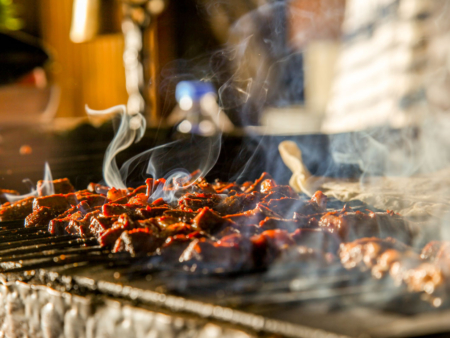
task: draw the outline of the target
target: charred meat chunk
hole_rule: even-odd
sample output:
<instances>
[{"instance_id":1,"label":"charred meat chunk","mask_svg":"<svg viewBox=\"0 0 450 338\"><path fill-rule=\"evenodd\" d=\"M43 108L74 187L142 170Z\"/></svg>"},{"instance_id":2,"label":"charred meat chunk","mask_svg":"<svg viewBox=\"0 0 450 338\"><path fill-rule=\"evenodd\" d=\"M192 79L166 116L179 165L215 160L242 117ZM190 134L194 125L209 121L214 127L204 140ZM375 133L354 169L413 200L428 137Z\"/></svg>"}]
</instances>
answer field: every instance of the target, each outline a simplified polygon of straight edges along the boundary
<instances>
[{"instance_id":1,"label":"charred meat chunk","mask_svg":"<svg viewBox=\"0 0 450 338\"><path fill-rule=\"evenodd\" d=\"M188 246L181 255L179 259L180 262L188 262L192 264L196 264L203 268L214 270L230 271L235 271L252 268L252 261L251 257L252 247L250 240L240 235L235 235L228 236L217 242L205 238L195 239Z\"/></svg>"},{"instance_id":2,"label":"charred meat chunk","mask_svg":"<svg viewBox=\"0 0 450 338\"><path fill-rule=\"evenodd\" d=\"M261 189L265 190L266 188L267 184L266 182L266 186L262 186L263 182L267 180L271 180L274 182L272 179L272 178L268 173L264 172L257 180L245 189L245 193L249 193L255 191L261 192Z\"/></svg>"},{"instance_id":3,"label":"charred meat chunk","mask_svg":"<svg viewBox=\"0 0 450 338\"><path fill-rule=\"evenodd\" d=\"M138 255L142 254L151 253L155 251L161 244L161 240L158 236L153 233L153 231L147 228L139 228L131 230L127 230L122 233L116 242L114 247L113 252L128 252L134 255Z\"/></svg>"},{"instance_id":4,"label":"charred meat chunk","mask_svg":"<svg viewBox=\"0 0 450 338\"><path fill-rule=\"evenodd\" d=\"M302 229L298 229L292 233L291 237L295 241L298 246L307 247L312 249L316 251L320 251L324 253L331 253L335 255L338 251L341 243L342 243L337 235L328 232L318 228L313 229L309 228L304 228Z\"/></svg>"},{"instance_id":5,"label":"charred meat chunk","mask_svg":"<svg viewBox=\"0 0 450 338\"><path fill-rule=\"evenodd\" d=\"M224 216L225 219L231 220L239 225L257 224L261 221L268 217L275 218L282 218L281 216L262 204L257 204L255 209L244 212L237 214Z\"/></svg>"},{"instance_id":6,"label":"charred meat chunk","mask_svg":"<svg viewBox=\"0 0 450 338\"><path fill-rule=\"evenodd\" d=\"M167 216L173 217L178 219L179 222L191 222L197 215L197 213L185 211L177 210L172 210L166 209L163 214Z\"/></svg>"},{"instance_id":7,"label":"charred meat chunk","mask_svg":"<svg viewBox=\"0 0 450 338\"><path fill-rule=\"evenodd\" d=\"M122 214L115 223L113 223L112 227L101 233L98 239L100 246L110 246L114 245L117 239L119 238L123 231L127 230L131 230L137 228L138 224L133 221L127 214Z\"/></svg>"},{"instance_id":8,"label":"charred meat chunk","mask_svg":"<svg viewBox=\"0 0 450 338\"><path fill-rule=\"evenodd\" d=\"M301 212L303 208L307 202L303 200L296 199L284 197L280 199L273 199L268 202L267 205L268 208L280 215L284 218L293 218L295 212L299 213L303 215L305 214Z\"/></svg>"},{"instance_id":9,"label":"charred meat chunk","mask_svg":"<svg viewBox=\"0 0 450 338\"><path fill-rule=\"evenodd\" d=\"M37 182L37 188L38 194L40 197L44 197L45 187L50 186L54 187L53 188L54 194L67 194L75 192L75 189L71 183L67 178L62 178L64 179L59 179L51 181L47 181L41 180Z\"/></svg>"},{"instance_id":10,"label":"charred meat chunk","mask_svg":"<svg viewBox=\"0 0 450 338\"><path fill-rule=\"evenodd\" d=\"M0 221L8 221L24 219L26 217L33 211L33 205L34 197L29 197L22 200L12 203L6 203L1 206L0 211Z\"/></svg>"},{"instance_id":11,"label":"charred meat chunk","mask_svg":"<svg viewBox=\"0 0 450 338\"><path fill-rule=\"evenodd\" d=\"M89 183L87 190L93 193L102 194L102 195L106 195L109 189L109 187L104 186L100 184L94 183Z\"/></svg>"},{"instance_id":12,"label":"charred meat chunk","mask_svg":"<svg viewBox=\"0 0 450 338\"><path fill-rule=\"evenodd\" d=\"M82 237L91 237L95 234L91 232L90 225L92 221L96 217L100 214L100 210L95 210L86 214L81 214L80 217L72 217L70 221L65 230L68 234L76 234Z\"/></svg>"},{"instance_id":13,"label":"charred meat chunk","mask_svg":"<svg viewBox=\"0 0 450 338\"><path fill-rule=\"evenodd\" d=\"M373 237L369 238L362 238L349 243L341 243L339 255L343 266L347 269L352 269L358 267L362 270L367 270L373 268L380 260L382 254L390 250L393 250L397 252L402 253L410 249L409 247L402 243L391 238L383 239ZM393 260L386 257L381 259L387 259L391 262Z\"/></svg>"},{"instance_id":14,"label":"charred meat chunk","mask_svg":"<svg viewBox=\"0 0 450 338\"><path fill-rule=\"evenodd\" d=\"M199 210L198 214L192 221L192 225L193 229L206 232L212 234L216 233L222 230L227 227L232 227L236 225L234 222L229 219L222 217L215 212L209 208L205 207L205 208Z\"/></svg>"},{"instance_id":15,"label":"charred meat chunk","mask_svg":"<svg viewBox=\"0 0 450 338\"><path fill-rule=\"evenodd\" d=\"M344 242L352 241L358 238L379 236L379 230L378 225L374 218L370 217L370 216L359 211L353 212L346 212L330 212L321 217L319 222L319 226L332 233L337 233Z\"/></svg>"},{"instance_id":16,"label":"charred meat chunk","mask_svg":"<svg viewBox=\"0 0 450 338\"><path fill-rule=\"evenodd\" d=\"M256 267L266 267L278 258L284 253L296 246L296 244L292 237L284 230L268 230L258 235L254 236L250 239L253 245L253 260Z\"/></svg>"},{"instance_id":17,"label":"charred meat chunk","mask_svg":"<svg viewBox=\"0 0 450 338\"><path fill-rule=\"evenodd\" d=\"M35 227L45 225L49 223L55 216L52 211L52 209L48 207L44 206L40 207L35 210L25 218L25 227L29 228L30 227Z\"/></svg>"},{"instance_id":18,"label":"charred meat chunk","mask_svg":"<svg viewBox=\"0 0 450 338\"><path fill-rule=\"evenodd\" d=\"M114 223L118 220L118 216L99 216L92 218L90 225L89 225L91 233L97 236L101 234L105 231L111 228Z\"/></svg>"},{"instance_id":19,"label":"charred meat chunk","mask_svg":"<svg viewBox=\"0 0 450 338\"><path fill-rule=\"evenodd\" d=\"M413 235L410 228L409 223L402 217L392 212L370 212L369 215L376 223L378 225L379 233L379 238L384 238L391 237L404 243L409 245L412 243Z\"/></svg>"},{"instance_id":20,"label":"charred meat chunk","mask_svg":"<svg viewBox=\"0 0 450 338\"><path fill-rule=\"evenodd\" d=\"M137 209L135 212L136 217L139 219L145 219L166 215L166 212L170 209L168 208L170 207L162 205L164 206L158 206L152 207L154 206L148 206L144 208Z\"/></svg>"}]
</instances>

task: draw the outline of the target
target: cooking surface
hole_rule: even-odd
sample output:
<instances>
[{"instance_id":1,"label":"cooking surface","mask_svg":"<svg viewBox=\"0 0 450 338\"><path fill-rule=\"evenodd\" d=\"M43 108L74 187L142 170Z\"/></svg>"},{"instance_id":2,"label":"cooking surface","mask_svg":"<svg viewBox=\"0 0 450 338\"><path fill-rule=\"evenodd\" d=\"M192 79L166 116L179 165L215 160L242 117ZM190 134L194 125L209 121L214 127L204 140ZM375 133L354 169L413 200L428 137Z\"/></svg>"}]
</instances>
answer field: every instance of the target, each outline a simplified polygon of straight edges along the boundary
<instances>
[{"instance_id":1,"label":"cooking surface","mask_svg":"<svg viewBox=\"0 0 450 338\"><path fill-rule=\"evenodd\" d=\"M138 306L156 306L175 313L185 313L244 327L252 330L301 337L321 337L322 330L354 337L366 332L375 337L405 337L449 330L446 319L449 313L446 304L437 310L417 296L386 281L381 282L373 280L365 273L344 270L341 266L324 271L314 269L292 270L289 265L275 265L267 271L256 271L248 273L205 273L201 271L184 271L180 266L161 262L161 257L132 257L127 253L112 254L98 246L95 239L83 239L72 236L50 236L44 228L23 228L23 221L3 222L0 237L5 241L0 247L0 265L3 270L2 275L10 281L23 280L31 283L51 285L57 290L83 295L93 294L131 301ZM363 210L371 207L355 200L351 205L356 210ZM332 209L341 208L344 204L333 199L329 204Z\"/></svg>"}]
</instances>

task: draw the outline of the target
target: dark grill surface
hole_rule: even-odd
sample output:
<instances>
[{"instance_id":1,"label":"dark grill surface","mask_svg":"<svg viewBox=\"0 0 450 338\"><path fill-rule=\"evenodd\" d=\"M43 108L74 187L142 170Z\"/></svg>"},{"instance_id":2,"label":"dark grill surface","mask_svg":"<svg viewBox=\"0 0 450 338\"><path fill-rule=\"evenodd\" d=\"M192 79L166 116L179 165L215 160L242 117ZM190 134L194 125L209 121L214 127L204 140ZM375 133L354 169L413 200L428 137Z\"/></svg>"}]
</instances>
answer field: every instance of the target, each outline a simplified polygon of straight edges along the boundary
<instances>
[{"instance_id":1,"label":"dark grill surface","mask_svg":"<svg viewBox=\"0 0 450 338\"><path fill-rule=\"evenodd\" d=\"M0 266L5 283L23 281L33 285L48 285L58 292L66 292L83 297L94 295L103 299L110 298L134 304L139 307L156 307L171 313L189 315L199 319L217 321L225 325L235 325L255 334L303 337L332 337L336 334L355 336L365 333L375 337L397 336L402 337L450 330L446 321L447 305L437 310L420 300L419 296L410 294L386 281L375 281L364 273L346 271L339 266L325 270L286 264L274 266L267 271L256 271L244 273L227 273L204 271L187 271L179 265L169 265L159 256L134 257L126 253L113 254L98 245L95 238L81 238L74 236L51 236L45 227L33 228L23 228L23 221L0 222ZM361 202L351 202L352 209L367 209L371 207ZM340 201L330 201L329 206L334 209L344 206ZM430 315L435 322L430 324ZM425 331L422 324L427 322Z\"/></svg>"}]
</instances>

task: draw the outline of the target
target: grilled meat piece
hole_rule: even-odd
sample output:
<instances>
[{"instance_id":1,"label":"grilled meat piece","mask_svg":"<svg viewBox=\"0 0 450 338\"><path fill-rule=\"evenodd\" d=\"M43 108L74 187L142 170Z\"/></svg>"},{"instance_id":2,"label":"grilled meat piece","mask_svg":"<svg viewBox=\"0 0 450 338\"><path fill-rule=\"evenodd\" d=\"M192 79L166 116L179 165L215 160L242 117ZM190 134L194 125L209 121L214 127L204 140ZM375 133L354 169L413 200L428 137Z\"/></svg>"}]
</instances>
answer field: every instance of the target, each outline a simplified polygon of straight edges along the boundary
<instances>
[{"instance_id":1,"label":"grilled meat piece","mask_svg":"<svg viewBox=\"0 0 450 338\"><path fill-rule=\"evenodd\" d=\"M51 220L57 217L73 207L75 205L79 202L75 194L57 194L44 197L35 198L33 201L33 212L26 217L25 222L25 227L34 227L39 226L48 225Z\"/></svg>"},{"instance_id":2,"label":"grilled meat piece","mask_svg":"<svg viewBox=\"0 0 450 338\"><path fill-rule=\"evenodd\" d=\"M160 246L162 242L160 238L156 235L150 229L146 228L136 228L138 229L128 230L123 232L116 242L114 247L113 252L128 252L134 255L136 255L154 252Z\"/></svg>"},{"instance_id":3,"label":"grilled meat piece","mask_svg":"<svg viewBox=\"0 0 450 338\"><path fill-rule=\"evenodd\" d=\"M117 239L119 238L123 231L127 230L131 230L139 227L139 223L135 222L126 214L122 214L118 219L110 228L103 232L99 234L98 241L101 246L110 246L114 245Z\"/></svg>"},{"instance_id":4,"label":"grilled meat piece","mask_svg":"<svg viewBox=\"0 0 450 338\"><path fill-rule=\"evenodd\" d=\"M196 234L201 232L199 231L195 231L192 226L186 223L178 222L180 223L174 223L169 225L162 230L161 237L166 238L173 236L180 235L187 235L195 233L198 237L198 234Z\"/></svg>"},{"instance_id":5,"label":"grilled meat piece","mask_svg":"<svg viewBox=\"0 0 450 338\"><path fill-rule=\"evenodd\" d=\"M290 249L296 246L296 244L292 237L284 230L267 230L260 234L252 237L250 239L253 245L253 260L256 267L265 267L271 264L272 262Z\"/></svg>"},{"instance_id":6,"label":"grilled meat piece","mask_svg":"<svg viewBox=\"0 0 450 338\"><path fill-rule=\"evenodd\" d=\"M46 207L51 208L54 214L60 214L69 209L73 205L78 205L78 200L75 194L69 194L65 195L61 194L49 195L51 196L42 197L34 199L33 204L33 210L37 210L41 207Z\"/></svg>"},{"instance_id":7,"label":"grilled meat piece","mask_svg":"<svg viewBox=\"0 0 450 338\"><path fill-rule=\"evenodd\" d=\"M98 217L93 217L89 226L90 228L90 232L97 237L107 230L111 228L114 223L118 220L118 216L96 216Z\"/></svg>"},{"instance_id":8,"label":"grilled meat piece","mask_svg":"<svg viewBox=\"0 0 450 338\"><path fill-rule=\"evenodd\" d=\"M33 205L34 197L29 197L13 203L6 203L1 206L0 211L0 221L8 221L24 219L26 217L33 211Z\"/></svg>"},{"instance_id":9,"label":"grilled meat piece","mask_svg":"<svg viewBox=\"0 0 450 338\"><path fill-rule=\"evenodd\" d=\"M383 239L373 237L369 238L362 238L349 243L342 243L340 246L340 250L339 255L343 266L347 269L352 269L357 267L362 270L366 270L370 269L376 265L381 255L388 250L394 250L400 253L406 252L409 248L404 244L392 238Z\"/></svg>"},{"instance_id":10,"label":"grilled meat piece","mask_svg":"<svg viewBox=\"0 0 450 338\"><path fill-rule=\"evenodd\" d=\"M244 212L237 214L224 216L225 219L231 220L239 225L257 224L261 221L268 217L277 218L282 218L281 216L262 204L257 204L255 209Z\"/></svg>"},{"instance_id":11,"label":"grilled meat piece","mask_svg":"<svg viewBox=\"0 0 450 338\"><path fill-rule=\"evenodd\" d=\"M310 214L300 213L307 202L303 200L291 198L284 197L280 199L272 199L266 204L268 208L282 216L284 218L293 218L295 212L307 215Z\"/></svg>"},{"instance_id":12,"label":"grilled meat piece","mask_svg":"<svg viewBox=\"0 0 450 338\"><path fill-rule=\"evenodd\" d=\"M329 212L320 218L319 225L321 227L332 233L337 233L344 242L348 242L358 238L369 237L375 237L379 235L379 229L376 221L368 215L359 211L353 212L343 211L345 212Z\"/></svg>"},{"instance_id":13,"label":"grilled meat piece","mask_svg":"<svg viewBox=\"0 0 450 338\"><path fill-rule=\"evenodd\" d=\"M261 192L262 189L265 190L269 187L271 187L272 181L274 185L275 184L272 178L269 173L264 172L264 174L263 172L260 178L259 178L253 183L245 189L245 193L248 193L256 191ZM261 185L267 180L269 180L265 185Z\"/></svg>"},{"instance_id":14,"label":"grilled meat piece","mask_svg":"<svg viewBox=\"0 0 450 338\"><path fill-rule=\"evenodd\" d=\"M69 223L65 229L66 233L71 234L76 234L82 237L91 237L96 234L91 232L90 226L91 222L99 215L101 211L97 209L86 214L80 213L80 217L71 217Z\"/></svg>"},{"instance_id":15,"label":"grilled meat piece","mask_svg":"<svg viewBox=\"0 0 450 338\"><path fill-rule=\"evenodd\" d=\"M319 252L326 253L331 253L334 255L336 255L342 242L336 234L333 234L318 228L313 229L309 228L304 228L302 229L298 229L291 234L292 239L296 242L297 245L303 247L307 247Z\"/></svg>"},{"instance_id":16,"label":"grilled meat piece","mask_svg":"<svg viewBox=\"0 0 450 338\"><path fill-rule=\"evenodd\" d=\"M370 212L369 215L376 223L378 226L379 232L378 236L381 238L391 237L408 245L411 245L413 239L413 235L410 228L408 221L399 215L392 212Z\"/></svg>"},{"instance_id":17,"label":"grilled meat piece","mask_svg":"<svg viewBox=\"0 0 450 338\"><path fill-rule=\"evenodd\" d=\"M222 240L215 242L206 238L194 239L188 246L181 255L179 259L180 262L187 262L198 265L202 268L208 268L216 270L235 271L252 268L252 244L249 239L237 234L234 235L226 236Z\"/></svg>"},{"instance_id":18,"label":"grilled meat piece","mask_svg":"<svg viewBox=\"0 0 450 338\"><path fill-rule=\"evenodd\" d=\"M200 209L198 214L192 221L192 225L193 229L206 232L212 234L222 231L225 227L234 227L237 225L229 219L222 217L208 207Z\"/></svg>"},{"instance_id":19,"label":"grilled meat piece","mask_svg":"<svg viewBox=\"0 0 450 338\"><path fill-rule=\"evenodd\" d=\"M89 183L87 190L93 193L102 194L102 195L106 195L109 189L109 187L104 186L100 184L94 183Z\"/></svg>"},{"instance_id":20,"label":"grilled meat piece","mask_svg":"<svg viewBox=\"0 0 450 338\"><path fill-rule=\"evenodd\" d=\"M126 205L111 203L107 203L102 206L102 214L105 216L119 216L123 214L126 214L132 217L134 217L138 218L137 215L137 210L139 206L135 205Z\"/></svg>"},{"instance_id":21,"label":"grilled meat piece","mask_svg":"<svg viewBox=\"0 0 450 338\"><path fill-rule=\"evenodd\" d=\"M178 219L179 222L191 222L197 215L197 213L184 211L176 210L172 210L168 209L162 213L166 216L170 216Z\"/></svg>"},{"instance_id":22,"label":"grilled meat piece","mask_svg":"<svg viewBox=\"0 0 450 338\"><path fill-rule=\"evenodd\" d=\"M41 206L36 209L30 214L25 218L25 227L29 228L30 227L35 227L48 224L57 214L54 214L53 210L49 207Z\"/></svg>"},{"instance_id":23,"label":"grilled meat piece","mask_svg":"<svg viewBox=\"0 0 450 338\"><path fill-rule=\"evenodd\" d=\"M327 213L320 218L319 226L324 228L333 233L338 233L344 242L346 242L365 237L377 237L384 238L391 237L407 244L411 243L413 237L408 224L403 218L393 213L370 212L367 214L360 211L353 212L351 208L345 207L340 211L331 212Z\"/></svg>"},{"instance_id":24,"label":"grilled meat piece","mask_svg":"<svg viewBox=\"0 0 450 338\"><path fill-rule=\"evenodd\" d=\"M67 194L75 192L75 189L71 183L67 178L62 178L64 179L59 179L51 181L52 182L48 181L41 180L37 182L37 189L39 197L43 197L44 195L44 188L49 185L52 185L53 187L54 194Z\"/></svg>"},{"instance_id":25,"label":"grilled meat piece","mask_svg":"<svg viewBox=\"0 0 450 338\"><path fill-rule=\"evenodd\" d=\"M214 209L217 205L225 199L225 197L221 195L215 194L191 193L188 193L181 197L178 201L183 210L190 211L196 211L202 208L207 207Z\"/></svg>"},{"instance_id":26,"label":"grilled meat piece","mask_svg":"<svg viewBox=\"0 0 450 338\"><path fill-rule=\"evenodd\" d=\"M169 208L167 205L159 206L154 207L152 206L148 206L144 208L137 209L135 212L136 217L140 219L146 219L160 216L165 215Z\"/></svg>"}]
</instances>

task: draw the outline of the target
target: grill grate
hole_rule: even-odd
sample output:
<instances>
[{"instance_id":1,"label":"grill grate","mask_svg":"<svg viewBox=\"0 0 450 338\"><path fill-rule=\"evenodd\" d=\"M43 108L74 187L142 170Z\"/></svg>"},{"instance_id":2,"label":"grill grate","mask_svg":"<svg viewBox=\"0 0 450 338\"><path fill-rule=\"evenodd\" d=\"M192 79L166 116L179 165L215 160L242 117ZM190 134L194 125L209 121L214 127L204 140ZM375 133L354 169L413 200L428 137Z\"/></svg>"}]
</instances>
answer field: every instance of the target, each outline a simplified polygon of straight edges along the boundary
<instances>
[{"instance_id":1,"label":"grill grate","mask_svg":"<svg viewBox=\"0 0 450 338\"><path fill-rule=\"evenodd\" d=\"M360 323L348 321L344 328L336 323L331 327L324 324L332 317L333 309L344 312L351 308L365 306L380 312L369 314L372 319L381 318L394 310L396 318L403 313L407 317L412 314L422 313L426 314L435 310L419 299L417 295L412 295L390 283L380 283L373 280L364 273L344 270L340 265L325 271L307 267L300 269L289 264L279 265L268 271L256 271L244 273L215 273L199 271L187 271L180 264L168 264L162 256L134 257L127 253L112 254L109 250L99 247L96 238L82 238L64 235L53 236L48 233L46 227L24 228L22 221L0 223L0 271L6 280L22 280L51 286L55 288L81 295L97 294L165 308L175 312L184 312L243 326L254 330L291 336L306 337L313 333L320 337L317 328L348 335L370 331L370 321L362 328ZM316 318L322 318L322 322L310 324L304 314L319 306L326 310ZM355 210L374 209L364 203L356 201L348 204ZM343 207L343 202L332 200L328 205L334 210ZM223 311L228 314L235 313L248 319L239 320L224 316ZM289 319L285 309L303 315ZM265 323L262 327L255 324L264 317ZM419 323L420 315L408 320ZM308 334L295 334L295 330ZM220 309L216 314L212 309ZM287 318L280 318L282 314Z\"/></svg>"}]
</instances>

